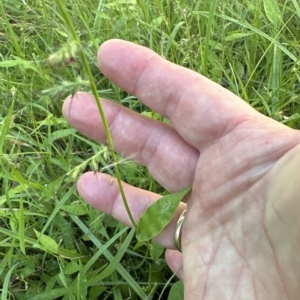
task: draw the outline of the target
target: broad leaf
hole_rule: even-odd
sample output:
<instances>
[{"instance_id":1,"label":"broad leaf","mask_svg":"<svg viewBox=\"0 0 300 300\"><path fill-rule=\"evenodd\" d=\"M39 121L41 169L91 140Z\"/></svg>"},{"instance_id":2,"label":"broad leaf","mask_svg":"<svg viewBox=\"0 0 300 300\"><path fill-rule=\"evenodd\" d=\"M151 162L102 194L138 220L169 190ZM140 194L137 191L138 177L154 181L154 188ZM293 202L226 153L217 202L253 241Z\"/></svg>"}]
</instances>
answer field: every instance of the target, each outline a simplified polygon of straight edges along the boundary
<instances>
[{"instance_id":1,"label":"broad leaf","mask_svg":"<svg viewBox=\"0 0 300 300\"><path fill-rule=\"evenodd\" d=\"M177 282L173 284L171 288L168 296L168 300L184 300L184 287L182 281L177 281Z\"/></svg>"},{"instance_id":2,"label":"broad leaf","mask_svg":"<svg viewBox=\"0 0 300 300\"><path fill-rule=\"evenodd\" d=\"M60 208L65 211L66 211L71 214L78 216L86 215L88 214L88 210L86 206L82 204L78 203L73 203L69 205L64 205Z\"/></svg>"},{"instance_id":3,"label":"broad leaf","mask_svg":"<svg viewBox=\"0 0 300 300\"><path fill-rule=\"evenodd\" d=\"M153 204L147 208L147 209L143 214L137 224L138 233L137 234L137 239L140 241L147 241L160 233L163 229L170 221L174 215L177 208L180 202L184 196L188 193L191 187L179 192L167 195L163 197L158 200Z\"/></svg>"},{"instance_id":4,"label":"broad leaf","mask_svg":"<svg viewBox=\"0 0 300 300\"><path fill-rule=\"evenodd\" d=\"M44 246L46 250L53 253L57 253L59 249L59 245L57 244L55 240L54 240L50 237L37 231L35 228L34 231L36 235L37 236L40 243Z\"/></svg>"}]
</instances>

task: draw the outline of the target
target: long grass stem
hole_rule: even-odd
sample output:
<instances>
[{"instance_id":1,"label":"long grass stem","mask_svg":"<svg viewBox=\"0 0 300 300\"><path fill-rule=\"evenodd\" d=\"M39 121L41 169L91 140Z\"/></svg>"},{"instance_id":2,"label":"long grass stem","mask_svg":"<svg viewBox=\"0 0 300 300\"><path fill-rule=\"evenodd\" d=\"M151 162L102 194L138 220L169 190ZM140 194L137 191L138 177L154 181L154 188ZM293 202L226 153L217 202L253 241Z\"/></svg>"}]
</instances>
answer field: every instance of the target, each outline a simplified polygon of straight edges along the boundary
<instances>
[{"instance_id":1,"label":"long grass stem","mask_svg":"<svg viewBox=\"0 0 300 300\"><path fill-rule=\"evenodd\" d=\"M80 56L84 69L87 74L90 84L92 92L95 98L96 103L102 120L106 135L107 139L107 143L112 156L113 161L115 164L115 169L116 177L120 192L124 205L129 217L132 224L135 229L137 228L136 223L133 217L128 204L124 191L122 184L119 167L117 160L116 153L115 153L113 141L110 131L106 116L105 115L103 107L97 91L96 85L85 54L81 46L80 41L70 16L67 11L63 4L60 0L54 0L60 12L62 17L66 24L69 29L73 39L77 42L79 46Z\"/></svg>"}]
</instances>

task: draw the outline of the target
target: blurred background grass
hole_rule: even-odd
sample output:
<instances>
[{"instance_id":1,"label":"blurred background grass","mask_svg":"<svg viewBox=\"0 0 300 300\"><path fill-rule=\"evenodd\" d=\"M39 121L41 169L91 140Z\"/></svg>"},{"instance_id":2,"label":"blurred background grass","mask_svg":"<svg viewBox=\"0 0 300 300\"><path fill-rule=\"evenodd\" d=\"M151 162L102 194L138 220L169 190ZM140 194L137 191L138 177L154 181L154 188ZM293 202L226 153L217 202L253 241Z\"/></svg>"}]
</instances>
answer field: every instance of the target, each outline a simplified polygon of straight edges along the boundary
<instances>
[{"instance_id":1,"label":"blurred background grass","mask_svg":"<svg viewBox=\"0 0 300 300\"><path fill-rule=\"evenodd\" d=\"M162 249L154 244L150 249L136 241L133 232L109 217L87 206L76 194L76 181L81 173L87 170L99 170L115 175L111 155L107 149L80 135L68 125L61 115L62 99L79 90L90 91L89 82L78 59L70 65L66 60L55 66L49 65L47 58L62 47L69 49L72 44L72 36L52 0L1 0L0 5L0 185L0 279L1 299L152 299L168 299L168 293L172 286L179 289L165 263ZM105 79L98 71L96 63L96 52L99 44L110 38L120 38L149 47L171 61L199 72L237 94L260 112L293 128L300 129L299 57L300 51L300 8L297 0L225 0L221 1L161 0L89 0L69 0L64 2L72 18L94 76L99 94L152 118L163 119L143 105L134 97L125 93ZM159 193L164 193L163 189L151 178L146 169L120 158L121 178L130 184ZM180 292L175 292L170 299L182 299Z\"/></svg>"}]
</instances>

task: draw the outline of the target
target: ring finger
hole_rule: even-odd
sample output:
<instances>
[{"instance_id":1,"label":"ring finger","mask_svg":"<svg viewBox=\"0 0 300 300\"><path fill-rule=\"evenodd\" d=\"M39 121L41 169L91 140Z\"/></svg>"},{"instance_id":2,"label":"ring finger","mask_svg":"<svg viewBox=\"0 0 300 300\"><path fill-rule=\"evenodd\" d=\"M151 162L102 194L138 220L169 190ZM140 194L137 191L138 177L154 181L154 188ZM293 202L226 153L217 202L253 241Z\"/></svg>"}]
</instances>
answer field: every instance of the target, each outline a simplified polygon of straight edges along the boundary
<instances>
[{"instance_id":1,"label":"ring finger","mask_svg":"<svg viewBox=\"0 0 300 300\"><path fill-rule=\"evenodd\" d=\"M97 209L112 216L119 221L128 226L132 227L132 224L125 209L122 198L120 194L117 182L109 175L100 173L96 174L93 172L88 172L81 176L78 182L77 187L80 196L88 203ZM123 183L124 190L129 207L135 221L137 222L145 210L153 203L161 197L160 195L131 186L125 183ZM174 234L178 218L186 207L185 203L181 202L175 214L170 222L154 240L166 248L175 249L174 238Z\"/></svg>"}]
</instances>

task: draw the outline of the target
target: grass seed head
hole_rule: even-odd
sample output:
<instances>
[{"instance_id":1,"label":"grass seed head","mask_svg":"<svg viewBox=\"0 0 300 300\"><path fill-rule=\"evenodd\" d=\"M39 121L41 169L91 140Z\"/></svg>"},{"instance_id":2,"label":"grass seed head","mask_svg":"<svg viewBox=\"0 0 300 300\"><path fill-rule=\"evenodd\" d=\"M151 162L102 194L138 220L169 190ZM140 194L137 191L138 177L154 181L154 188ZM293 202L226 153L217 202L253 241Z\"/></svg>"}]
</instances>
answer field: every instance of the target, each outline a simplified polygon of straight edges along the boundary
<instances>
[{"instance_id":1,"label":"grass seed head","mask_svg":"<svg viewBox=\"0 0 300 300\"><path fill-rule=\"evenodd\" d=\"M78 57L80 48L79 43L75 41L73 41L63 46L57 51L49 56L48 61L49 64L54 67L64 65L69 65L74 62L75 62Z\"/></svg>"}]
</instances>

